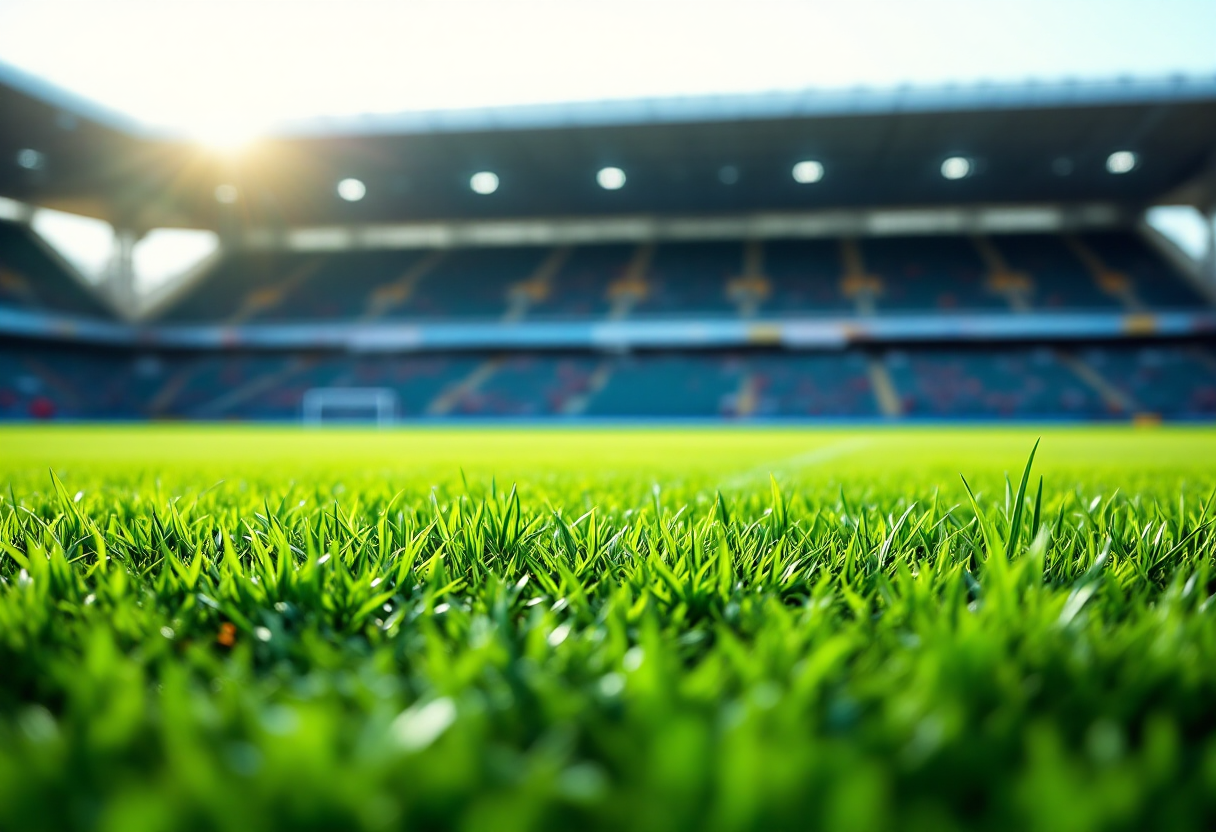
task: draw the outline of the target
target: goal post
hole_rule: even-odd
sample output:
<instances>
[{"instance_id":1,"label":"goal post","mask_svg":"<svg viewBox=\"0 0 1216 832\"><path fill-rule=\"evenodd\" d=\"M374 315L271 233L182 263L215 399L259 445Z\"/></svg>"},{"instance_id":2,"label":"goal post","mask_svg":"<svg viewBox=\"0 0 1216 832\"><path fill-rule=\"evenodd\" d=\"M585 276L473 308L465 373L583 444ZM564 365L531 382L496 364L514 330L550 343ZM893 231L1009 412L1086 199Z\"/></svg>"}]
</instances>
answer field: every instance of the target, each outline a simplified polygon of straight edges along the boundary
<instances>
[{"instance_id":1,"label":"goal post","mask_svg":"<svg viewBox=\"0 0 1216 832\"><path fill-rule=\"evenodd\" d=\"M392 425L396 420L398 399L397 392L389 388L312 388L305 392L302 404L303 421L305 425L316 426L331 424L374 423L381 427Z\"/></svg>"}]
</instances>

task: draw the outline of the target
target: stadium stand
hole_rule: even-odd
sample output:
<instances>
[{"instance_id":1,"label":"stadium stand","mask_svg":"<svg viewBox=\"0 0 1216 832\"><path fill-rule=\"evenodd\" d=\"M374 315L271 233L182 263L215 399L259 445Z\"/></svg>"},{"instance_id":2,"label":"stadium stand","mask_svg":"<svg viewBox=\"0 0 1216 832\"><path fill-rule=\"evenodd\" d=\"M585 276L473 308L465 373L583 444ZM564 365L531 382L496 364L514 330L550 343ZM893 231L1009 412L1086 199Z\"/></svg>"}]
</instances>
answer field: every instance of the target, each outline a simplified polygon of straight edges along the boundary
<instances>
[{"instance_id":1,"label":"stadium stand","mask_svg":"<svg viewBox=\"0 0 1216 832\"><path fill-rule=\"evenodd\" d=\"M597 363L594 357L558 357L535 355L517 355L512 357L490 359L492 372L485 372L482 381L474 389L466 386L451 412L458 415L528 417L565 414L569 401L586 392Z\"/></svg>"},{"instance_id":2,"label":"stadium stand","mask_svg":"<svg viewBox=\"0 0 1216 832\"><path fill-rule=\"evenodd\" d=\"M766 417L818 417L839 419L880 416L881 412L874 395L865 356L857 352L788 356L768 355L755 357L748 362L755 405L750 411L740 408L736 415Z\"/></svg>"},{"instance_id":3,"label":"stadium stand","mask_svg":"<svg viewBox=\"0 0 1216 832\"><path fill-rule=\"evenodd\" d=\"M369 297L379 287L390 283L396 265L404 258L400 252L370 253L347 253L336 261L324 255L265 253L238 254L228 258L192 290L186 303L177 305L164 316L165 321L199 323L235 323L282 320L354 319L363 312Z\"/></svg>"},{"instance_id":4,"label":"stadium stand","mask_svg":"<svg viewBox=\"0 0 1216 832\"><path fill-rule=\"evenodd\" d=\"M772 285L770 296L762 308L780 314L803 314L826 315L848 314L854 311L853 303L840 291L842 272L840 257L841 242L828 239L807 239L803 240L778 240L766 241L763 246L763 271Z\"/></svg>"},{"instance_id":5,"label":"stadium stand","mask_svg":"<svg viewBox=\"0 0 1216 832\"><path fill-rule=\"evenodd\" d=\"M1130 297L1140 305L1151 309L1184 308L1204 305L1204 301L1189 284L1179 279L1175 271L1140 236L1128 233L1108 232L1081 235L1078 239L1088 265L1096 271L1100 284L1104 281L1115 288L1125 281Z\"/></svg>"},{"instance_id":6,"label":"stadium stand","mask_svg":"<svg viewBox=\"0 0 1216 832\"><path fill-rule=\"evenodd\" d=\"M1139 349L1124 347L1084 350L1081 357L1120 393L1127 404L1138 412L1162 415L1174 418L1210 418L1216 414L1216 356L1208 349L1193 345L1157 345Z\"/></svg>"},{"instance_id":7,"label":"stadium stand","mask_svg":"<svg viewBox=\"0 0 1216 832\"><path fill-rule=\"evenodd\" d=\"M872 238L860 241L860 248L867 270L881 281L882 290L875 303L876 310L882 312L933 311L937 312L974 311L1001 311L1009 306L986 286L983 260L972 240L966 237L921 237Z\"/></svg>"},{"instance_id":8,"label":"stadium stand","mask_svg":"<svg viewBox=\"0 0 1216 832\"><path fill-rule=\"evenodd\" d=\"M787 419L1005 419L1098 420L1151 416L1177 420L1209 419L1216 415L1216 354L1200 343L1157 343L1145 345L956 347L932 346L886 350L803 353L756 351L653 352L622 356L548 353L415 355L150 353L125 350L95 350L86 355L61 346L10 340L0 345L0 417L7 419L196 419L299 420L304 393L314 388L382 388L394 391L400 417L410 419L508 418Z\"/></svg>"},{"instance_id":9,"label":"stadium stand","mask_svg":"<svg viewBox=\"0 0 1216 832\"><path fill-rule=\"evenodd\" d=\"M1153 210L1188 210L1213 220L1212 136L1216 135L1216 79L1114 82L791 93L472 110L459 114L384 114L284 128L271 165L256 154L204 160L198 148L116 126L112 141L94 147L75 129L60 148L44 140L61 133L36 93L18 93L21 116L0 114L20 152L51 165L38 173L11 160L0 174L0 419L325 419L324 400L372 401L381 424L388 400L403 419L1213 419L1216 265L1153 230ZM31 230L42 208L73 206L114 227L96 293L77 276L62 240L62 258ZM157 249L156 231L188 232L204 254L178 260ZM799 158L804 136L817 136L810 158ZM598 174L617 171L615 187Z\"/></svg>"},{"instance_id":10,"label":"stadium stand","mask_svg":"<svg viewBox=\"0 0 1216 832\"><path fill-rule=\"evenodd\" d=\"M106 351L83 352L70 348L40 345L13 348L6 344L0 351L0 413L5 419L68 420L95 419L104 420L141 418L144 414L141 404L149 393L149 369L156 373L157 368L129 354Z\"/></svg>"},{"instance_id":11,"label":"stadium stand","mask_svg":"<svg viewBox=\"0 0 1216 832\"><path fill-rule=\"evenodd\" d=\"M0 307L14 308L32 311L54 312L95 317L108 317L106 310L94 297L62 268L32 236L32 232L24 226L12 222L0 221Z\"/></svg>"},{"instance_id":12,"label":"stadium stand","mask_svg":"<svg viewBox=\"0 0 1216 832\"><path fill-rule=\"evenodd\" d=\"M605 317L611 310L610 287L623 276L636 252L637 246L625 244L602 244L575 247L571 250L552 277L545 296L536 300L530 310L530 318L570 318Z\"/></svg>"},{"instance_id":13,"label":"stadium stand","mask_svg":"<svg viewBox=\"0 0 1216 832\"><path fill-rule=\"evenodd\" d=\"M1069 370L1052 349L1042 347L1029 349L979 350L933 349L914 352L900 351L887 354L885 362L895 387L900 392L902 413L914 417L1011 419L1016 418L1097 419L1119 414L1119 408L1108 408L1101 395Z\"/></svg>"},{"instance_id":14,"label":"stadium stand","mask_svg":"<svg viewBox=\"0 0 1216 832\"><path fill-rule=\"evenodd\" d=\"M653 289L636 310L636 314L673 315L728 315L735 311L727 293L728 282L742 271L743 248L738 242L676 243L659 245L648 269L647 278Z\"/></svg>"},{"instance_id":15,"label":"stadium stand","mask_svg":"<svg viewBox=\"0 0 1216 832\"><path fill-rule=\"evenodd\" d=\"M595 318L765 317L1026 311L1136 311L1193 308L1204 303L1171 266L1131 231L1075 236L1044 234L925 236L609 245L552 248L529 246L426 251L370 251L233 255L165 316L166 321L230 323L356 320L528 320Z\"/></svg>"},{"instance_id":16,"label":"stadium stand","mask_svg":"<svg viewBox=\"0 0 1216 832\"><path fill-rule=\"evenodd\" d=\"M1061 309L1118 310L1124 306L1117 294L1100 286L1089 266L1080 255L1081 249L1075 245L1075 241L1060 235L1009 235L1001 238L992 237L992 244L1009 264L1014 274L1024 275L1029 282L1027 293L1029 306L1035 309L1057 310Z\"/></svg>"},{"instance_id":17,"label":"stadium stand","mask_svg":"<svg viewBox=\"0 0 1216 832\"><path fill-rule=\"evenodd\" d=\"M506 314L511 293L534 276L553 251L535 246L455 250L447 254L420 283L412 299L401 308L402 317L452 318L500 318Z\"/></svg>"},{"instance_id":18,"label":"stadium stand","mask_svg":"<svg viewBox=\"0 0 1216 832\"><path fill-rule=\"evenodd\" d=\"M716 417L733 414L730 398L738 389L743 370L741 362L733 358L723 359L710 355L659 355L628 357L620 360L600 393L591 400L585 412L592 416L616 418L638 416L658 418Z\"/></svg>"}]
</instances>

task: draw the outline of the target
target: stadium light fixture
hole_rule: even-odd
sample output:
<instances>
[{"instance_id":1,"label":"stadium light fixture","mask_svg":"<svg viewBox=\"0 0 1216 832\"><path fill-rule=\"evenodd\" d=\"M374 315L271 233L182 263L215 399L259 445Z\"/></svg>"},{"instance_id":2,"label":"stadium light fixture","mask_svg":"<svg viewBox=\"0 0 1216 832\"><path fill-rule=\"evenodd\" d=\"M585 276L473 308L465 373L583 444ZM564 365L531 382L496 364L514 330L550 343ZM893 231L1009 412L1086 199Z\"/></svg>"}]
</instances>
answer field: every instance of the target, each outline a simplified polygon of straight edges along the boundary
<instances>
[{"instance_id":1,"label":"stadium light fixture","mask_svg":"<svg viewBox=\"0 0 1216 832\"><path fill-rule=\"evenodd\" d=\"M488 171L481 171L472 175L470 179L470 187L475 193L483 195L488 195L497 191L500 183L499 177L495 173Z\"/></svg>"},{"instance_id":2,"label":"stadium light fixture","mask_svg":"<svg viewBox=\"0 0 1216 832\"><path fill-rule=\"evenodd\" d=\"M1134 152L1125 150L1112 152L1107 158L1106 163L1106 168L1109 173L1117 175L1125 174L1130 172L1138 165L1138 157Z\"/></svg>"},{"instance_id":3,"label":"stadium light fixture","mask_svg":"<svg viewBox=\"0 0 1216 832\"><path fill-rule=\"evenodd\" d=\"M235 185L225 183L219 185L215 188L214 195L216 201L222 204L229 205L233 204L239 199L239 192Z\"/></svg>"},{"instance_id":4,"label":"stadium light fixture","mask_svg":"<svg viewBox=\"0 0 1216 832\"><path fill-rule=\"evenodd\" d=\"M605 190L617 190L623 187L626 181L626 175L624 171L617 167L604 167L597 172L596 179L597 183Z\"/></svg>"},{"instance_id":5,"label":"stadium light fixture","mask_svg":"<svg viewBox=\"0 0 1216 832\"><path fill-rule=\"evenodd\" d=\"M948 180L959 180L965 178L971 174L973 166L971 160L965 157L959 156L953 156L944 160L941 165L940 170L942 177Z\"/></svg>"},{"instance_id":6,"label":"stadium light fixture","mask_svg":"<svg viewBox=\"0 0 1216 832\"><path fill-rule=\"evenodd\" d=\"M818 182L823 178L825 170L821 162L813 160L804 160L797 163L793 166L792 173L793 179L799 184L813 184Z\"/></svg>"},{"instance_id":7,"label":"stadium light fixture","mask_svg":"<svg viewBox=\"0 0 1216 832\"><path fill-rule=\"evenodd\" d=\"M33 171L42 169L45 165L45 155L37 150L29 148L25 148L18 151L16 155L16 164L23 169Z\"/></svg>"},{"instance_id":8,"label":"stadium light fixture","mask_svg":"<svg viewBox=\"0 0 1216 832\"><path fill-rule=\"evenodd\" d=\"M354 178L345 178L338 183L337 188L337 192L340 198L349 202L357 202L363 199L367 191L366 186L361 180Z\"/></svg>"}]
</instances>

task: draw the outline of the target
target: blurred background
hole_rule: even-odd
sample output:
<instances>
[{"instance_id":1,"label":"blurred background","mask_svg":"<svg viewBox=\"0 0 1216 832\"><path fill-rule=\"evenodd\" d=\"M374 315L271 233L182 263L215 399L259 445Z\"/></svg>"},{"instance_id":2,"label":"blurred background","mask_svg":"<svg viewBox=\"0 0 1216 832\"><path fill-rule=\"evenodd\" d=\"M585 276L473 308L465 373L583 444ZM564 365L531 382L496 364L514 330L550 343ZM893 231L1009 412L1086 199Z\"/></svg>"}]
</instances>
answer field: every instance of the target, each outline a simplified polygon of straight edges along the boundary
<instances>
[{"instance_id":1,"label":"blurred background","mask_svg":"<svg viewBox=\"0 0 1216 832\"><path fill-rule=\"evenodd\" d=\"M0 420L267 420L304 423L493 420L1212 420L1216 411L1216 5L1207 0L1030 0L869 2L377 2L0 0Z\"/></svg>"}]
</instances>

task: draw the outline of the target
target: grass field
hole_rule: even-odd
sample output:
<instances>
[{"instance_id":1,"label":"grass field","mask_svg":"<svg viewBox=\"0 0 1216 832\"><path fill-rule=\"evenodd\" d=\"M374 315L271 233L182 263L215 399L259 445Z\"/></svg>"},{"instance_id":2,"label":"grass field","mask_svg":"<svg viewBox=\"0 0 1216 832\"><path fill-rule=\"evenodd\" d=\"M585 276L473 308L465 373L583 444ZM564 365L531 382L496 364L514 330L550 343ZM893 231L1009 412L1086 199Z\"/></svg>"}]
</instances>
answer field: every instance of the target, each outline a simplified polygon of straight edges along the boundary
<instances>
[{"instance_id":1,"label":"grass field","mask_svg":"<svg viewBox=\"0 0 1216 832\"><path fill-rule=\"evenodd\" d=\"M761 430L726 429L321 431L163 426L0 429L0 829L211 830L512 829L773 830L995 830L1204 829L1216 826L1215 430L1200 428Z\"/></svg>"}]
</instances>

